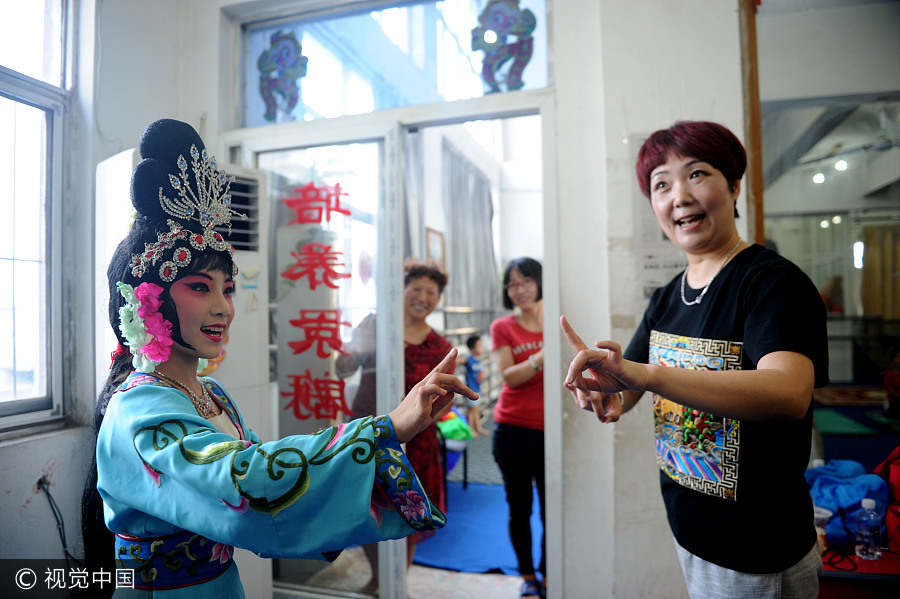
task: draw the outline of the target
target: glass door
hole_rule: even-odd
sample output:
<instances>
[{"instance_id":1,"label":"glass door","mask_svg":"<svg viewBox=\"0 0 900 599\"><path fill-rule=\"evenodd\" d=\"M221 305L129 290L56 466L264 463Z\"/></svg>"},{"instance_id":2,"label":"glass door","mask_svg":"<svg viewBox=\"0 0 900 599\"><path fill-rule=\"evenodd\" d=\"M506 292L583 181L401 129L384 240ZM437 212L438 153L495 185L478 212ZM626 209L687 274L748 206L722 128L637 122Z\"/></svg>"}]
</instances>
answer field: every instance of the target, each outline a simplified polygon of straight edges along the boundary
<instances>
[{"instance_id":1,"label":"glass door","mask_svg":"<svg viewBox=\"0 0 900 599\"><path fill-rule=\"evenodd\" d=\"M402 375L399 305L395 298L400 281L401 247L396 242L399 207L388 203L394 197L391 154L395 135L392 129L380 136L307 146L286 146L254 152L256 166L268 180L270 218L267 227L271 339L271 380L278 382L275 409L278 436L309 433L356 418L389 412L403 395L402 379L389 375L376 378L376 362L387 372ZM273 561L274 588L315 595L345 592L405 596L405 545L401 542L345 549L335 561L280 559ZM375 576L380 564L384 574Z\"/></svg>"}]
</instances>

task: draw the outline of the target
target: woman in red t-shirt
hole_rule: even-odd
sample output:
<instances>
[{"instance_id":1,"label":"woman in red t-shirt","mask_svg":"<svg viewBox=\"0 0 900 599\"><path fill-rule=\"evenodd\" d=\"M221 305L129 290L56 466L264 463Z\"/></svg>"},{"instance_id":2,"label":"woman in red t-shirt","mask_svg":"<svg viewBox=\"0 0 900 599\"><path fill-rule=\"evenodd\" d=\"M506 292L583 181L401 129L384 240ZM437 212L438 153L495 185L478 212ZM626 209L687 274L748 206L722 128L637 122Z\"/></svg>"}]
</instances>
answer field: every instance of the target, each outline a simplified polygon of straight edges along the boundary
<instances>
[{"instance_id":1,"label":"woman in red t-shirt","mask_svg":"<svg viewBox=\"0 0 900 599\"><path fill-rule=\"evenodd\" d=\"M508 527L511 541L517 557L519 572L523 579L520 596L544 596L544 587L537 578L532 558L532 533L530 523L533 499L532 484L536 485L539 495L542 523L545 515L544 503L543 366L543 333L542 269L540 263L531 258L524 257L511 260L505 269L503 281L503 304L508 309L516 309L515 314L494 320L491 326L492 358L503 379L503 385L494 413L493 455L502 473L509 511ZM545 543L543 538L539 570L543 577L546 573Z\"/></svg>"}]
</instances>

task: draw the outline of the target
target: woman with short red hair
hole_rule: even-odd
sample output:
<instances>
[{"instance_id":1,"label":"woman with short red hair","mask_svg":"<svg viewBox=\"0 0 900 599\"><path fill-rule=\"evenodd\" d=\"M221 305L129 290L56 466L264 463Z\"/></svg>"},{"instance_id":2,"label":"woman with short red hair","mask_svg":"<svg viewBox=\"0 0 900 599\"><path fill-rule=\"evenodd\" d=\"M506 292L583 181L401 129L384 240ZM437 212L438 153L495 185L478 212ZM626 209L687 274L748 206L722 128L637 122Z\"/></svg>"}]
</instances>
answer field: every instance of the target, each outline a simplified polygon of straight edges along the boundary
<instances>
[{"instance_id":1,"label":"woman with short red hair","mask_svg":"<svg viewBox=\"0 0 900 599\"><path fill-rule=\"evenodd\" d=\"M810 451L812 390L827 383L827 347L824 306L814 285L800 269L771 250L741 240L735 224L737 200L746 163L745 149L729 129L712 122L681 122L652 134L641 147L636 167L639 184L666 236L684 252L688 267L654 294L625 353L613 341L601 341L589 350L563 316L562 327L576 353L564 382L580 406L593 411L601 422L614 422L637 403L645 391L651 391L661 490L690 596L707 598L758 597L816 598L821 564L813 526L812 507L804 476Z\"/></svg>"}]
</instances>

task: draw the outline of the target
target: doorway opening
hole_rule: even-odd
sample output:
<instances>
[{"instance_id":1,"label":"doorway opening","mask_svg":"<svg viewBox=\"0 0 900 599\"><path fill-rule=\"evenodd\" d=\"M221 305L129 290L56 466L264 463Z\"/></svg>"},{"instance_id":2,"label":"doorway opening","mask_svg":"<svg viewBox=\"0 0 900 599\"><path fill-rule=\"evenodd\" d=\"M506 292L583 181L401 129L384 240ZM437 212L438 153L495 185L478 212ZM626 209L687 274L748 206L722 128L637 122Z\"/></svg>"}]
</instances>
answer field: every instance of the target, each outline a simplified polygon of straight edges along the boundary
<instances>
[{"instance_id":1,"label":"doorway opening","mask_svg":"<svg viewBox=\"0 0 900 599\"><path fill-rule=\"evenodd\" d=\"M397 312L400 307L379 305L379 298L392 296L384 288L398 265L385 266L385 221L400 216L392 236L403 241L398 257L434 260L450 275L442 300L427 318L429 326L468 356L467 338L482 336L484 373L480 411L483 427L491 431L491 414L502 380L490 363L490 322L508 313L502 306L501 274L507 261L523 255L542 261L544 248L541 116L535 115L467 121L451 125L402 126L396 139L365 135L356 141L322 142L314 146L290 148L290 144L256 152L257 166L269 175L270 302L273 306L274 373L281 392L288 388L290 373L323 370L340 379L338 364L307 354L316 364L298 364L287 343L300 309L341 309L340 334L347 345L366 320L378 311L377 327L385 328L388 312ZM498 530L486 535L505 551L484 551L481 540L465 535L457 542L454 522L478 522L478 509L485 514L483 533L496 518L477 506L454 517L454 504L448 505L449 524L419 546L419 556L405 579L410 597L458 596L463 585L481 594L492 589L511 595L519 589L515 560L506 531L506 508L500 474L491 454L490 435L482 435L450 448L446 456L447 464L466 452L447 473L448 494L457 499L484 484L497 500L490 514L499 513ZM292 589L324 593L369 593L372 568L361 547L347 549L332 563L313 560L275 560L274 573L276 591ZM278 256L297 257L300 245L312 242L341 254L333 262L335 273L350 275L331 288L326 285L298 294L295 283L285 276L292 264L279 262ZM303 225L284 200L310 184L315 188L336 190L341 213L335 209L332 220ZM311 431L350 416L339 412L302 418L279 396L279 435ZM345 406L351 414L365 375L362 368L343 377ZM480 563L462 565L452 560L434 560L434 555L480 554L486 559ZM391 186L389 174L397 166L395 156L402 160L402 175ZM388 360L379 360L377 373L392 377L399 373L389 371ZM403 198L403 206L391 208L386 195ZM464 420L468 406L457 406ZM394 562L392 572L398 574L404 570Z\"/></svg>"}]
</instances>

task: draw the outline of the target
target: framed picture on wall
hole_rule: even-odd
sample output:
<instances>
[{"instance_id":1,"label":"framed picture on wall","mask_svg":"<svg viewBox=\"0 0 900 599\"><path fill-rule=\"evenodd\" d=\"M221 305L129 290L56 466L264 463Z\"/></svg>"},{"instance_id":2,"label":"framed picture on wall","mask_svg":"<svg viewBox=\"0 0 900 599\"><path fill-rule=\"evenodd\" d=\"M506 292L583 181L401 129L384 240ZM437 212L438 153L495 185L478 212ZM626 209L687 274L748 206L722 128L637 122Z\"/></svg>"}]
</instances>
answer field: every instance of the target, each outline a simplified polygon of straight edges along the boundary
<instances>
[{"instance_id":1,"label":"framed picture on wall","mask_svg":"<svg viewBox=\"0 0 900 599\"><path fill-rule=\"evenodd\" d=\"M446 268L445 259L445 243L443 233L429 227L425 228L426 237L425 241L426 249L426 258L434 261L443 268Z\"/></svg>"}]
</instances>

